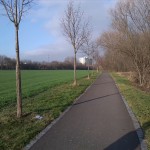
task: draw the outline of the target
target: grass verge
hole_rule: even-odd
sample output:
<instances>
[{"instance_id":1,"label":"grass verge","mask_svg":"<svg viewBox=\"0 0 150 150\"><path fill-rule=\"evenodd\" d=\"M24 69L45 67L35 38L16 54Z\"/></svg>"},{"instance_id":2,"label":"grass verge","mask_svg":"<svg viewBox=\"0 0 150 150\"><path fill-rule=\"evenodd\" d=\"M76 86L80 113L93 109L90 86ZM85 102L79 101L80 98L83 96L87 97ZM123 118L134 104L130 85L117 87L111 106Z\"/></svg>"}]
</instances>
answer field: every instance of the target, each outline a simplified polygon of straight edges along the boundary
<instances>
[{"instance_id":1,"label":"grass verge","mask_svg":"<svg viewBox=\"0 0 150 150\"><path fill-rule=\"evenodd\" d=\"M23 109L24 115L21 119L17 119L16 116L16 106L10 106L0 111L0 131L1 129L0 136L0 150L19 150L21 149L33 138L50 123L60 115L67 107L73 103L74 99L78 97L81 93L83 93L88 86L93 83L93 82L96 78L98 74L96 74L89 80L85 79L87 78L82 78L77 81L79 85L75 87L73 86L72 86L71 82L61 84L36 95L37 96L30 97L23 100ZM43 117L43 119L39 120L35 119L35 115L39 115Z\"/></svg>"},{"instance_id":2,"label":"grass verge","mask_svg":"<svg viewBox=\"0 0 150 150\"><path fill-rule=\"evenodd\" d=\"M112 73L112 75L116 82L119 87L119 88L121 92L124 96L132 110L135 114L140 123L141 126L144 132L146 141L148 145L148 149L150 150L150 93L149 93L142 91L136 87L132 85L132 83L125 77L121 76L116 73Z\"/></svg>"}]
</instances>

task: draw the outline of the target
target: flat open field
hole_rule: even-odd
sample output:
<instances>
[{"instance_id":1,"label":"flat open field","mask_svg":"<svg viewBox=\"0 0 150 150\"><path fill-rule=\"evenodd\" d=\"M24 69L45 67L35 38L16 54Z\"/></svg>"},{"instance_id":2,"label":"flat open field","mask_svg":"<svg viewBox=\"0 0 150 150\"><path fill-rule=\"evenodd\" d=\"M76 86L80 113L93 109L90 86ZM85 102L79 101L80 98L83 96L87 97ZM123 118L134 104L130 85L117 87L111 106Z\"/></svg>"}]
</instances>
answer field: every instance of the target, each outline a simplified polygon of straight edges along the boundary
<instances>
[{"instance_id":1,"label":"flat open field","mask_svg":"<svg viewBox=\"0 0 150 150\"><path fill-rule=\"evenodd\" d=\"M22 86L23 98L27 98L33 96L34 96L39 93L44 91L48 88L49 88L53 87L62 83L71 82L69 81L73 80L73 71L59 71L61 70L55 71L53 70L47 71L42 70L38 71L33 71L29 70L31 71L22 71ZM0 108L7 106L14 103L15 102L16 104L16 88L15 71L0 71ZM83 77L87 75L87 71L83 70L84 71L77 71L77 77L78 79Z\"/></svg>"},{"instance_id":2,"label":"flat open field","mask_svg":"<svg viewBox=\"0 0 150 150\"><path fill-rule=\"evenodd\" d=\"M73 76L73 71L22 71L23 99L23 115L21 119L16 118L16 112L15 79L15 71L0 71L0 99L1 103L0 110L0 150L19 150L21 149L42 130L62 113L67 107L71 105L76 98L85 91L85 90L90 84L94 82L98 74L96 72L92 75L90 80L86 79L87 71L77 71L78 81L78 86L72 86ZM36 114L44 117L40 120L35 118Z\"/></svg>"}]
</instances>

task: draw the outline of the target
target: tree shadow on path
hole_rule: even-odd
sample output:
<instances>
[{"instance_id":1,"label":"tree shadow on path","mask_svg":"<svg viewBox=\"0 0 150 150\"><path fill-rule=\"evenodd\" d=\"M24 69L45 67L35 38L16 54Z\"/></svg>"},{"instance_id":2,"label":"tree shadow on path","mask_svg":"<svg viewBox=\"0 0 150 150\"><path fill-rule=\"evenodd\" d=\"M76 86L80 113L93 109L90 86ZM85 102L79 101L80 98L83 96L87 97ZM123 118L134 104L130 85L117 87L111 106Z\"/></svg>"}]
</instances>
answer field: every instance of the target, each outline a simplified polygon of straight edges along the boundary
<instances>
[{"instance_id":1,"label":"tree shadow on path","mask_svg":"<svg viewBox=\"0 0 150 150\"><path fill-rule=\"evenodd\" d=\"M104 149L105 150L140 150L141 148L141 146L140 145L143 140L144 140L145 136L145 132L150 129L150 121L149 121L145 123L144 123L142 127L143 128L138 128L137 130L130 132L123 136L119 139ZM140 140L139 142L139 139L137 137L137 131L141 130L139 131L143 133L140 133L141 142ZM144 129L144 132L142 132L142 129ZM146 145L145 145L146 147L148 146Z\"/></svg>"},{"instance_id":2,"label":"tree shadow on path","mask_svg":"<svg viewBox=\"0 0 150 150\"><path fill-rule=\"evenodd\" d=\"M133 132L130 132L123 136L119 139L104 149L105 150L140 150L140 142L137 136L137 135L136 131L131 131Z\"/></svg>"}]
</instances>

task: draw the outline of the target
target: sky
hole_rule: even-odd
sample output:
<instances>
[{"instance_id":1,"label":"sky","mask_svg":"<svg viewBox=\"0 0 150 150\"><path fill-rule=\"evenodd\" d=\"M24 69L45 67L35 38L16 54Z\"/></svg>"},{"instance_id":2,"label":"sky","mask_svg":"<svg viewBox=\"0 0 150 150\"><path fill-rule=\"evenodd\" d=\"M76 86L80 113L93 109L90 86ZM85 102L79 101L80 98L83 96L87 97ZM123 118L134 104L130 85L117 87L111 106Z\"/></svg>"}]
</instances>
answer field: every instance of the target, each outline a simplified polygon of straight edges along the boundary
<instances>
[{"instance_id":1,"label":"sky","mask_svg":"<svg viewBox=\"0 0 150 150\"><path fill-rule=\"evenodd\" d=\"M59 61L63 61L67 57L72 57L74 53L73 52L73 48L63 35L62 33L62 29L60 24L60 20L63 16L65 10L69 1L67 0L35 0L34 4L28 13L23 16L20 26L19 31L20 54L21 60L44 61L52 61L56 60ZM80 4L81 9L84 11L84 15L89 18L92 29L93 34L93 38L95 39L100 36L103 32L108 30L110 26L111 22L110 16L110 12L109 10L115 6L117 0L74 0L74 4L77 6ZM13 23L9 21L9 19L5 16L0 15L0 55L4 55L15 59L15 30ZM82 57L84 54L79 52L78 57ZM1 14L4 11L1 6L0 10Z\"/></svg>"}]
</instances>

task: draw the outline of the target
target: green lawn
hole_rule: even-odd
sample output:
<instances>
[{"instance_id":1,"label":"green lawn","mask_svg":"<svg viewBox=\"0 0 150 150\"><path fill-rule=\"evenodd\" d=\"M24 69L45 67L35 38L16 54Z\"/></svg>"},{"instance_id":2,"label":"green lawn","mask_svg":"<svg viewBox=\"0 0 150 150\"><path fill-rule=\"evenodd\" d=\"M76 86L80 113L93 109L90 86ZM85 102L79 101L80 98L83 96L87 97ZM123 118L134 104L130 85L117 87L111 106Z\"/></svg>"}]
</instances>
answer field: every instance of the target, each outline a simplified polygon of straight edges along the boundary
<instances>
[{"instance_id":1,"label":"green lawn","mask_svg":"<svg viewBox=\"0 0 150 150\"><path fill-rule=\"evenodd\" d=\"M39 93L44 91L48 88L52 88L57 85L59 85L63 83L70 82L72 79L73 81L73 71L53 71L55 70L49 71L45 71L41 70L43 71L22 71L22 86L23 98L25 98L33 96ZM0 71L0 108L7 106L16 102L16 92L15 85L16 87L15 76L15 71ZM83 70L85 71L77 71L77 78L79 79L87 75L87 71Z\"/></svg>"},{"instance_id":2,"label":"green lawn","mask_svg":"<svg viewBox=\"0 0 150 150\"><path fill-rule=\"evenodd\" d=\"M85 76L87 75L87 71L78 71L78 86L72 86L73 71L22 71L23 79L23 91L24 95L23 104L23 115L22 119L16 119L16 106L15 95L13 101L6 99L8 98L6 93L8 93L10 99L15 93L15 82L12 80L16 77L13 71L2 71L0 76L3 77L3 81L1 78L2 85L0 87L2 89L4 89L3 96L5 99L0 100L7 101L11 101L15 105L9 105L9 107L5 107L3 104L3 109L0 110L0 150L19 150L23 148L26 144L51 122L61 114L68 106L72 104L75 99L82 93L83 93L88 86L95 80L98 74L95 73L89 81ZM39 115L44 116L42 120L35 119L35 115ZM31 93L27 95L28 91ZM7 88L9 91L7 92Z\"/></svg>"},{"instance_id":3,"label":"green lawn","mask_svg":"<svg viewBox=\"0 0 150 150\"><path fill-rule=\"evenodd\" d=\"M150 148L150 93L145 93L147 92L142 91L136 87L132 85L132 83L125 77L123 77L119 75L116 73L112 73L112 75L119 87L121 92L125 97L129 105L135 114L141 125L145 133L145 137L148 145L149 150Z\"/></svg>"}]
</instances>

